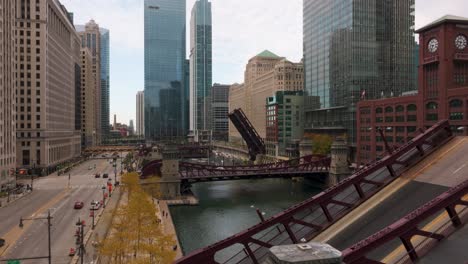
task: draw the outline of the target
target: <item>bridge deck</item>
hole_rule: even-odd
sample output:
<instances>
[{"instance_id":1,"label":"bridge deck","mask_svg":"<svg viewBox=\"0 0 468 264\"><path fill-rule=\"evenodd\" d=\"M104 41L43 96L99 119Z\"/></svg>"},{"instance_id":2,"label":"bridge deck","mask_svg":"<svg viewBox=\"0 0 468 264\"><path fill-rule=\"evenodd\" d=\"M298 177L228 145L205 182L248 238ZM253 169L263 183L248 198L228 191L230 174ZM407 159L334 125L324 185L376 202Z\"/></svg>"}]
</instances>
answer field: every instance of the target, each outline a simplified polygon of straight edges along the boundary
<instances>
[{"instance_id":1,"label":"bridge deck","mask_svg":"<svg viewBox=\"0 0 468 264\"><path fill-rule=\"evenodd\" d=\"M422 162L408 171L401 177L388 186L377 195L364 203L313 240L329 243L341 251L391 224L450 188L459 184L468 178L468 138L457 137L428 157ZM370 256L383 260L384 263L393 263L407 253L399 247L399 241L393 241L384 248L376 251ZM449 249L453 238L465 243L468 239L462 232L451 238L438 254L438 246L432 253L433 257L442 256L444 249ZM467 250L458 252L454 259L461 254L465 254ZM442 263L440 262L425 262L429 263Z\"/></svg>"},{"instance_id":2,"label":"bridge deck","mask_svg":"<svg viewBox=\"0 0 468 264\"><path fill-rule=\"evenodd\" d=\"M404 173L408 173L408 169L413 169L423 160L446 144L452 137L447 120L443 120L409 142L377 161L356 172L351 176L321 193L287 209L276 215L241 232L202 249L197 250L175 262L179 264L187 264L204 263L208 264L227 263L262 263L268 250L271 246L298 243L304 239L312 239L350 213L361 204L365 203L386 186L390 185ZM224 252L229 251L234 254L227 259L219 255Z\"/></svg>"}]
</instances>

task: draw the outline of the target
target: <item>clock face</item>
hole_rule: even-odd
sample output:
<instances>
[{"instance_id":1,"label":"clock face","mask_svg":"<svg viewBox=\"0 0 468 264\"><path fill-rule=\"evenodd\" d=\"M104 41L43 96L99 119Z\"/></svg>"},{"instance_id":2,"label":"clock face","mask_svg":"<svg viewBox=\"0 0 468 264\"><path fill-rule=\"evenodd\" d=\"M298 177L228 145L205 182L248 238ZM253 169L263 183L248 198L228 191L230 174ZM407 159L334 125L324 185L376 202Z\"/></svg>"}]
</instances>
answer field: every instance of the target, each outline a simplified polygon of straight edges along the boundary
<instances>
[{"instance_id":1,"label":"clock face","mask_svg":"<svg viewBox=\"0 0 468 264\"><path fill-rule=\"evenodd\" d=\"M455 46L460 50L462 50L466 48L467 44L467 38L463 35L458 35L455 40Z\"/></svg>"},{"instance_id":2,"label":"clock face","mask_svg":"<svg viewBox=\"0 0 468 264\"><path fill-rule=\"evenodd\" d=\"M433 53L437 51L438 47L439 44L437 39L433 38L429 41L428 46L428 48L429 52Z\"/></svg>"}]
</instances>

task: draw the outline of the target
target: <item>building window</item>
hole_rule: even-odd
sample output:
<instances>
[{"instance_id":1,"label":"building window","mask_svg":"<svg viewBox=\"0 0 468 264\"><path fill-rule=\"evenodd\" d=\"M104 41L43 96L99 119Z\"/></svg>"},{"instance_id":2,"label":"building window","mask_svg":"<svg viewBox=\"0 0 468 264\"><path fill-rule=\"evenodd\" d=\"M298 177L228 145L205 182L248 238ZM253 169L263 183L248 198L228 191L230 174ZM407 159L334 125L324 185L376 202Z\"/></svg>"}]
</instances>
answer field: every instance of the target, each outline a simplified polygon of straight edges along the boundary
<instances>
[{"instance_id":1,"label":"building window","mask_svg":"<svg viewBox=\"0 0 468 264\"><path fill-rule=\"evenodd\" d=\"M396 112L403 112L404 111L404 107L402 105L398 105L396 108Z\"/></svg>"},{"instance_id":2,"label":"building window","mask_svg":"<svg viewBox=\"0 0 468 264\"><path fill-rule=\"evenodd\" d=\"M381 117L376 117L376 123L382 123L383 122L383 118Z\"/></svg>"},{"instance_id":3,"label":"building window","mask_svg":"<svg viewBox=\"0 0 468 264\"><path fill-rule=\"evenodd\" d=\"M451 100L449 104L450 106L450 108L458 108L463 106L463 102L462 101L458 99L453 99L455 100Z\"/></svg>"},{"instance_id":4,"label":"building window","mask_svg":"<svg viewBox=\"0 0 468 264\"><path fill-rule=\"evenodd\" d=\"M397 128L396 126L396 132L400 133L404 133L405 129L405 127L398 126Z\"/></svg>"},{"instance_id":5,"label":"building window","mask_svg":"<svg viewBox=\"0 0 468 264\"><path fill-rule=\"evenodd\" d=\"M408 115L407 118L408 123L409 122L413 122L417 121L417 116L415 115Z\"/></svg>"},{"instance_id":6,"label":"building window","mask_svg":"<svg viewBox=\"0 0 468 264\"><path fill-rule=\"evenodd\" d=\"M396 122L405 122L405 120L404 116L397 116L396 118Z\"/></svg>"},{"instance_id":7,"label":"building window","mask_svg":"<svg viewBox=\"0 0 468 264\"><path fill-rule=\"evenodd\" d=\"M417 106L415 104L411 104L407 106L407 110L408 112L412 112L417 111Z\"/></svg>"},{"instance_id":8,"label":"building window","mask_svg":"<svg viewBox=\"0 0 468 264\"><path fill-rule=\"evenodd\" d=\"M450 115L450 120L463 120L463 113L461 112L451 112Z\"/></svg>"},{"instance_id":9,"label":"building window","mask_svg":"<svg viewBox=\"0 0 468 264\"><path fill-rule=\"evenodd\" d=\"M389 116L385 117L385 122L393 122L393 117Z\"/></svg>"},{"instance_id":10,"label":"building window","mask_svg":"<svg viewBox=\"0 0 468 264\"><path fill-rule=\"evenodd\" d=\"M385 113L392 113L393 112L393 108L389 106L390 107L386 107L385 109Z\"/></svg>"},{"instance_id":11,"label":"building window","mask_svg":"<svg viewBox=\"0 0 468 264\"><path fill-rule=\"evenodd\" d=\"M407 132L410 133L417 131L416 130L416 126L408 126L407 128Z\"/></svg>"},{"instance_id":12,"label":"building window","mask_svg":"<svg viewBox=\"0 0 468 264\"><path fill-rule=\"evenodd\" d=\"M437 121L438 119L438 114L436 113L428 113L426 116L426 121Z\"/></svg>"},{"instance_id":13,"label":"building window","mask_svg":"<svg viewBox=\"0 0 468 264\"><path fill-rule=\"evenodd\" d=\"M399 143L404 143L404 137L398 136L396 138L396 142Z\"/></svg>"},{"instance_id":14,"label":"building window","mask_svg":"<svg viewBox=\"0 0 468 264\"><path fill-rule=\"evenodd\" d=\"M379 107L380 108L376 108L375 112L378 113L383 113L383 109Z\"/></svg>"},{"instance_id":15,"label":"building window","mask_svg":"<svg viewBox=\"0 0 468 264\"><path fill-rule=\"evenodd\" d=\"M426 104L426 109L430 110L434 110L438 109L438 104L435 102L430 102Z\"/></svg>"}]
</instances>

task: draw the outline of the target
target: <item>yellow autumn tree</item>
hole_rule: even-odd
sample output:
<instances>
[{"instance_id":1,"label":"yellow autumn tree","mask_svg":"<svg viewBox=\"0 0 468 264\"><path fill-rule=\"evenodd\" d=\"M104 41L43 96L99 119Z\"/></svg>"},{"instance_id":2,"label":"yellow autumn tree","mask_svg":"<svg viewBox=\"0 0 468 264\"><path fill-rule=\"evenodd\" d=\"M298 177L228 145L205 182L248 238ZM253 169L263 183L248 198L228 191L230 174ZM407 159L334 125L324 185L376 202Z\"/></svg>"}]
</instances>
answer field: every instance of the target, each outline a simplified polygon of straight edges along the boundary
<instances>
[{"instance_id":1,"label":"yellow autumn tree","mask_svg":"<svg viewBox=\"0 0 468 264\"><path fill-rule=\"evenodd\" d=\"M331 147L333 140L331 136L322 134L317 134L312 137L312 145L313 153L316 154L322 155L326 155L330 153Z\"/></svg>"},{"instance_id":2,"label":"yellow autumn tree","mask_svg":"<svg viewBox=\"0 0 468 264\"><path fill-rule=\"evenodd\" d=\"M112 263L133 263L137 264L144 263L171 263L175 257L175 253L172 247L175 243L173 236L168 236L163 234L161 222L157 215L157 210L150 195L145 192L138 183L138 174L134 173L127 173L122 180L125 186L124 190L128 193L128 199L127 203L118 209L111 228L109 237L104 240L100 249L101 254L112 259ZM125 245L119 245L120 243Z\"/></svg>"}]
</instances>

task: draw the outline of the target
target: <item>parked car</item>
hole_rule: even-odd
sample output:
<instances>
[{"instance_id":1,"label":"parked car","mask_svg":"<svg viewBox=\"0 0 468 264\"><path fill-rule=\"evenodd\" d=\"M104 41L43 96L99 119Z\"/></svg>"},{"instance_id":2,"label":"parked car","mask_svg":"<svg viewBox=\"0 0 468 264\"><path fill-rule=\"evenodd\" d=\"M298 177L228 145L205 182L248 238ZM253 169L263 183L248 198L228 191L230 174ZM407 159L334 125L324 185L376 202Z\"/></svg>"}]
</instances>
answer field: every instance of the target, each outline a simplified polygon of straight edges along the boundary
<instances>
[{"instance_id":1,"label":"parked car","mask_svg":"<svg viewBox=\"0 0 468 264\"><path fill-rule=\"evenodd\" d=\"M92 170L93 168L94 167L90 166L89 165L88 170Z\"/></svg>"},{"instance_id":2,"label":"parked car","mask_svg":"<svg viewBox=\"0 0 468 264\"><path fill-rule=\"evenodd\" d=\"M75 202L74 207L74 209L79 209L83 208L84 204L84 203L80 201L76 201L78 202Z\"/></svg>"},{"instance_id":3,"label":"parked car","mask_svg":"<svg viewBox=\"0 0 468 264\"><path fill-rule=\"evenodd\" d=\"M109 177L108 173L104 173L103 176L103 178L108 178Z\"/></svg>"},{"instance_id":4,"label":"parked car","mask_svg":"<svg viewBox=\"0 0 468 264\"><path fill-rule=\"evenodd\" d=\"M95 178L100 178L102 176L98 173L96 173L95 176Z\"/></svg>"},{"instance_id":5,"label":"parked car","mask_svg":"<svg viewBox=\"0 0 468 264\"><path fill-rule=\"evenodd\" d=\"M3 247L5 243L5 240L1 238L0 239L0 247Z\"/></svg>"}]
</instances>

